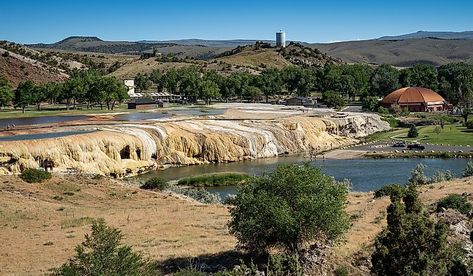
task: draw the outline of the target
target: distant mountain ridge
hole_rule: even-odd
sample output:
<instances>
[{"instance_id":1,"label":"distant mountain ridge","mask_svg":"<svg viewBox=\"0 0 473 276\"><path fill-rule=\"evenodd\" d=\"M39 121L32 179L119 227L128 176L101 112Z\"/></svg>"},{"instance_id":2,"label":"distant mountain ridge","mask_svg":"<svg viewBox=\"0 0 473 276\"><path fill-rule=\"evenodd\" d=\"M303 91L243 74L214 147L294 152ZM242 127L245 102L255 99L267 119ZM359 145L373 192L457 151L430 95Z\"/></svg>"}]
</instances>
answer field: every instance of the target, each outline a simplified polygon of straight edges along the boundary
<instances>
[{"instance_id":1,"label":"distant mountain ridge","mask_svg":"<svg viewBox=\"0 0 473 276\"><path fill-rule=\"evenodd\" d=\"M473 31L455 32L449 32L443 31L445 32L429 31L418 31L418 32L407 34L400 35L396 36L384 36L377 39L380 40L396 40L417 39L424 38L445 39L458 39L473 40Z\"/></svg>"},{"instance_id":2,"label":"distant mountain ridge","mask_svg":"<svg viewBox=\"0 0 473 276\"><path fill-rule=\"evenodd\" d=\"M414 33L395 36L384 36L377 39L331 43L302 43L303 45L318 49L329 55L349 63L391 64L396 66L405 67L420 63L428 63L436 66L452 62L462 62L473 63L473 31L456 32L420 31ZM189 39L173 40L145 40L132 42L128 41L106 41L94 36L73 36L52 44L33 44L28 46L35 48L57 49L71 51L118 54L138 54L155 49L164 55L171 54L182 58L187 57L206 60L211 59L239 46L254 45L257 40L244 39L222 40ZM262 41L274 45L274 41L269 40Z\"/></svg>"}]
</instances>

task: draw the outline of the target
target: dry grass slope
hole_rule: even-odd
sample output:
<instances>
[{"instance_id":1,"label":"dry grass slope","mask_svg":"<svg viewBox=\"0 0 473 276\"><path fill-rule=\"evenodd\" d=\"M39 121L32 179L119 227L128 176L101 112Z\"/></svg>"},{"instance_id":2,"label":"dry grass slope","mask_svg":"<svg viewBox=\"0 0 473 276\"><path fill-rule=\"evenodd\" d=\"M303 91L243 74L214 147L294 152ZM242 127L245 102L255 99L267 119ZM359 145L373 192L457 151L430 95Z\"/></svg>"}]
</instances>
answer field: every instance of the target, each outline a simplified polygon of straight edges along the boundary
<instances>
[{"instance_id":1,"label":"dry grass slope","mask_svg":"<svg viewBox=\"0 0 473 276\"><path fill-rule=\"evenodd\" d=\"M234 249L236 241L228 232L226 226L229 216L227 207L215 205L203 205L165 193L157 193L138 189L123 182L107 179L96 180L77 176L57 176L42 184L28 184L13 176L2 176L0 186L0 263L3 274L36 275L46 273L48 269L58 266L71 256L75 245L81 242L94 219L103 218L112 226L120 228L125 235L125 243L153 259L162 260L178 257L188 257L221 252ZM351 193L347 210L353 217L353 225L346 236L346 240L336 247L327 263L332 270L344 264L353 275L362 275L367 273L353 265L370 254L370 245L385 224L385 210L390 201L386 198L372 200L372 193ZM429 204L451 193L473 193L473 178L466 178L422 188L421 197L424 202Z\"/></svg>"}]
</instances>

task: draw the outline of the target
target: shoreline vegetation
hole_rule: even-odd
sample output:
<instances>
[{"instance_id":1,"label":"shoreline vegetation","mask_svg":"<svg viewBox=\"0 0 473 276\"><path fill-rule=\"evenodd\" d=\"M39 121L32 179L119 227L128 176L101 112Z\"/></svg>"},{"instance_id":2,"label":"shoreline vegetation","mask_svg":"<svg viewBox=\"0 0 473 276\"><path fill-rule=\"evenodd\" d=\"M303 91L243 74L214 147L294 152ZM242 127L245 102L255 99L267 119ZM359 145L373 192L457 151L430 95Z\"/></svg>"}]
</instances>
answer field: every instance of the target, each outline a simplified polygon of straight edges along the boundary
<instances>
[{"instance_id":1,"label":"shoreline vegetation","mask_svg":"<svg viewBox=\"0 0 473 276\"><path fill-rule=\"evenodd\" d=\"M398 158L440 158L445 159L458 158L462 158L473 159L473 152L456 152L440 151L438 152L384 152L370 153L368 152L361 156L368 158L375 159Z\"/></svg>"},{"instance_id":2,"label":"shoreline vegetation","mask_svg":"<svg viewBox=\"0 0 473 276\"><path fill-rule=\"evenodd\" d=\"M230 172L226 172L224 173L217 173L205 174L193 176L182 178L177 181L177 185L181 186L200 187L211 187L232 186L236 186L245 184L250 177L249 175L244 173Z\"/></svg>"}]
</instances>

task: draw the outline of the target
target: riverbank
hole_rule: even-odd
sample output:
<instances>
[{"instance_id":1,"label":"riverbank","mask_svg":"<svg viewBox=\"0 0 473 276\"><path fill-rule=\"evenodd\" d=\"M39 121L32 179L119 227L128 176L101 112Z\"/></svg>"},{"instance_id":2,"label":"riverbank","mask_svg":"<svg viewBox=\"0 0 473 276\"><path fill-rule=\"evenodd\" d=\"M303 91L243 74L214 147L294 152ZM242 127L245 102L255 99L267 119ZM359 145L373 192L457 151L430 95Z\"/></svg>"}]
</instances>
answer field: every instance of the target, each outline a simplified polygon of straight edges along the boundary
<instances>
[{"instance_id":1,"label":"riverbank","mask_svg":"<svg viewBox=\"0 0 473 276\"><path fill-rule=\"evenodd\" d=\"M91 221L103 217L108 224L120 229L125 236L124 243L153 260L162 261L179 258L189 258L215 254L224 254L235 249L236 241L229 233L226 226L229 218L228 206L220 205L205 205L175 196L166 192L154 192L142 190L123 181L105 178L99 180L80 176L56 176L41 184L28 184L15 176L0 176L0 201L2 211L0 217L0 262L3 274L39 275L47 273L50 268L57 267L73 255L75 246L83 241L84 234L89 232ZM366 273L362 264L365 257L369 256L374 237L380 232L385 223L385 211L389 201L387 197L373 200L373 193L349 193L347 210L352 218L352 226L341 243L335 246L331 255L327 261L329 269L345 265L354 275ZM473 177L421 187L421 198L427 205L451 193L473 193Z\"/></svg>"}]
</instances>

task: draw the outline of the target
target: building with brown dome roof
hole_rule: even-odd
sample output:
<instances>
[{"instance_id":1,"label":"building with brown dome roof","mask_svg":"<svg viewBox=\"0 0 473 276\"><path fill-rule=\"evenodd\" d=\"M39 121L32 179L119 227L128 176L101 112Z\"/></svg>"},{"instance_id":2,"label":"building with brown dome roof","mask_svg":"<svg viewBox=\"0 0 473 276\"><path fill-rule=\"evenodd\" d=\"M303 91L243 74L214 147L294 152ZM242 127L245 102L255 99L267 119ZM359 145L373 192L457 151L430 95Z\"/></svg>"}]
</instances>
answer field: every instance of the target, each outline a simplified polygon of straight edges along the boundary
<instances>
[{"instance_id":1,"label":"building with brown dome roof","mask_svg":"<svg viewBox=\"0 0 473 276\"><path fill-rule=\"evenodd\" d=\"M443 111L448 109L448 105L444 98L434 91L430 89L419 87L406 87L394 91L389 94L382 99L381 104L384 107L390 108L394 105L398 105L402 108L411 111L415 112L438 111Z\"/></svg>"}]
</instances>

